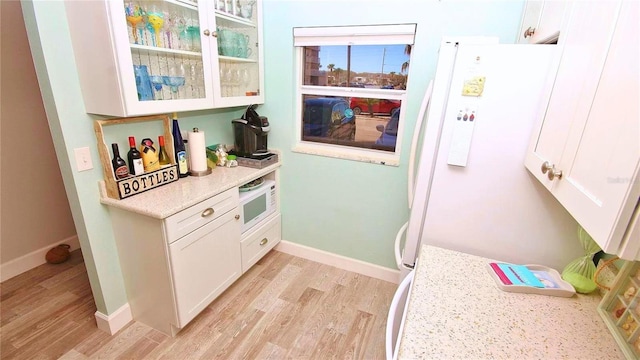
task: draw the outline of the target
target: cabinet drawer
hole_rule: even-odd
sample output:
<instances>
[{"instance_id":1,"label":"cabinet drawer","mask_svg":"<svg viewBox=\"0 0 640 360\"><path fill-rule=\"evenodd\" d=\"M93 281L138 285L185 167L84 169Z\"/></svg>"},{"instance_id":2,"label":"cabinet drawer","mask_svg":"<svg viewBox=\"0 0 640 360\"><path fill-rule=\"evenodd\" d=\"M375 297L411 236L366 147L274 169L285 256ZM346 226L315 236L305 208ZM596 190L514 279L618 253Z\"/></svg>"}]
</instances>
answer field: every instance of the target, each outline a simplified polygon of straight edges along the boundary
<instances>
[{"instance_id":1,"label":"cabinet drawer","mask_svg":"<svg viewBox=\"0 0 640 360\"><path fill-rule=\"evenodd\" d=\"M245 272L278 243L281 239L281 217L279 213L276 216L271 218L264 223L258 226L258 227L255 231L251 231L243 236L241 241L242 257L242 271Z\"/></svg>"},{"instance_id":2,"label":"cabinet drawer","mask_svg":"<svg viewBox=\"0 0 640 360\"><path fill-rule=\"evenodd\" d=\"M218 218L239 205L238 188L232 188L213 197L179 212L169 217L165 221L165 229L167 237L167 241L170 243L197 229L206 224Z\"/></svg>"}]
</instances>

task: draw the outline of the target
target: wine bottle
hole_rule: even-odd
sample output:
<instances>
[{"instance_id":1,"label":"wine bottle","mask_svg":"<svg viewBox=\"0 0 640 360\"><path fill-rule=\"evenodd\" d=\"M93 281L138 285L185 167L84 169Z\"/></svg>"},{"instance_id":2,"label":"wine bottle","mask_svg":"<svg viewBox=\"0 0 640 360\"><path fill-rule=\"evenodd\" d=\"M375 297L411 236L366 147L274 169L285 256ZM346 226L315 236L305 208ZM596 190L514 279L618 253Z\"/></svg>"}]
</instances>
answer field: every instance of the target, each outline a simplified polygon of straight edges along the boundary
<instances>
[{"instance_id":1,"label":"wine bottle","mask_svg":"<svg viewBox=\"0 0 640 360\"><path fill-rule=\"evenodd\" d=\"M130 149L127 155L128 159L129 167L129 173L133 175L140 175L144 173L144 169L142 160L141 155L137 148L136 149L135 137L128 137L129 141Z\"/></svg>"},{"instance_id":2,"label":"wine bottle","mask_svg":"<svg viewBox=\"0 0 640 360\"><path fill-rule=\"evenodd\" d=\"M141 155L145 172L149 172L154 171L160 169L160 167L157 150L153 146L153 141L148 138L144 138L141 143Z\"/></svg>"},{"instance_id":3,"label":"wine bottle","mask_svg":"<svg viewBox=\"0 0 640 360\"><path fill-rule=\"evenodd\" d=\"M158 157L159 159L159 163L161 167L167 165L171 163L170 159L166 151L165 147L164 136L159 136L158 139L160 148Z\"/></svg>"},{"instance_id":4,"label":"wine bottle","mask_svg":"<svg viewBox=\"0 0 640 360\"><path fill-rule=\"evenodd\" d=\"M117 142L112 144L113 157L112 162L113 168L116 179L123 179L129 177L129 171L126 163L120 156Z\"/></svg>"},{"instance_id":5,"label":"wine bottle","mask_svg":"<svg viewBox=\"0 0 640 360\"><path fill-rule=\"evenodd\" d=\"M173 115L173 126L172 131L173 135L174 143L175 158L178 165L179 175L180 179L188 176L188 167L186 154L186 150L182 136L180 131L176 112Z\"/></svg>"}]
</instances>

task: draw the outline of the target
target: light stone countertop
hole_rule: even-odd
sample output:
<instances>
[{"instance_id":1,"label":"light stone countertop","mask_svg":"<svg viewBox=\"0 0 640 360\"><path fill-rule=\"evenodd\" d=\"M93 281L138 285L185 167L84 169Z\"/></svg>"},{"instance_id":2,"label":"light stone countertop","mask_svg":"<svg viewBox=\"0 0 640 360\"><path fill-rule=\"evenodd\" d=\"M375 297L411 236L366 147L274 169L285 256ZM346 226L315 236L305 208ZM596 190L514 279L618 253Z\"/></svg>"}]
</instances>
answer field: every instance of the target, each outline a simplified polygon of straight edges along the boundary
<instances>
[{"instance_id":1,"label":"light stone countertop","mask_svg":"<svg viewBox=\"0 0 640 360\"><path fill-rule=\"evenodd\" d=\"M130 211L158 219L164 219L178 212L214 196L228 189L239 186L274 171L282 165L279 157L278 162L262 169L258 169L240 166L232 168L216 166L209 175L198 177L189 176L176 181L122 200L113 199L106 196L106 191L103 180L100 183L101 203L107 205Z\"/></svg>"},{"instance_id":2,"label":"light stone countertop","mask_svg":"<svg viewBox=\"0 0 640 360\"><path fill-rule=\"evenodd\" d=\"M597 311L597 307L601 299L600 295L575 295L570 298L504 292L499 289L487 271L486 265L489 259L427 245L423 245L420 253L399 351L399 359L624 359L624 355Z\"/></svg>"}]
</instances>

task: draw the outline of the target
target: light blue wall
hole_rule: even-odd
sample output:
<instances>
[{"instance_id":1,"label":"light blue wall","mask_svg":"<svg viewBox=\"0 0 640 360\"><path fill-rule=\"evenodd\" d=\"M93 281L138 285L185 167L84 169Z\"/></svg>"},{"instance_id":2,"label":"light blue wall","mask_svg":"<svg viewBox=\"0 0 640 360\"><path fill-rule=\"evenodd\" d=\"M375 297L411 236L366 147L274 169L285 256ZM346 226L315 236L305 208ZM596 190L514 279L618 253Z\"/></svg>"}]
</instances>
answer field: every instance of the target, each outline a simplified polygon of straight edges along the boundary
<instances>
[{"instance_id":1,"label":"light blue wall","mask_svg":"<svg viewBox=\"0 0 640 360\"><path fill-rule=\"evenodd\" d=\"M89 115L85 112L63 2L59 1L38 0L22 2L25 23L55 148L86 265L97 308L103 314L111 314L127 302L125 290L107 207L100 204L99 198L98 183L103 178L92 121L101 117ZM229 143L233 141L230 120L239 116L242 110L236 109L179 113L181 129L185 130L196 127L206 132L208 144ZM81 172L75 170L74 148L89 146L92 157L93 170ZM128 128L120 127L114 132L121 132L121 148L127 143L126 136L131 135ZM142 135L134 124L131 129L140 140ZM154 126L152 133L145 136L154 137L158 131Z\"/></svg>"},{"instance_id":2,"label":"light blue wall","mask_svg":"<svg viewBox=\"0 0 640 360\"><path fill-rule=\"evenodd\" d=\"M328 1L266 0L264 4L264 32L266 83L266 103L260 110L268 116L272 127L269 139L271 145L282 150L284 165L281 172L282 186L283 239L349 257L395 269L393 257L393 240L398 229L408 219L407 200L407 164L412 132L425 89L435 72L439 43L442 36L498 36L501 43L514 43L523 8L523 1L456 1L400 0L391 1L361 0ZM409 76L406 122L400 167L394 167L322 157L291 152L295 137L294 129L295 113L294 52L292 34L292 27L307 26L388 24L395 23L417 23L416 41L413 48Z\"/></svg>"},{"instance_id":3,"label":"light blue wall","mask_svg":"<svg viewBox=\"0 0 640 360\"><path fill-rule=\"evenodd\" d=\"M282 150L283 165L281 174L282 184L283 238L287 240L387 267L393 267L392 244L396 231L407 218L406 201L406 150L399 167L391 167L291 153L294 137L294 52L292 44L292 27L299 26L417 23L418 27L411 63L406 129L411 128L428 81L434 73L437 48L441 35L486 35L499 36L502 42L514 42L523 5L522 1L371 1L305 1L264 0L266 103L257 110L268 117L273 128L269 138L270 146ZM109 315L127 302L107 207L100 204L97 182L102 179L92 120L98 118L85 113L63 3L59 1L37 0L23 0L23 10L31 47L57 155L81 245L98 311ZM203 111L179 114L182 130L198 127L207 133L207 143L232 143L230 120L240 115L242 109ZM74 147L90 147L94 169L83 172L75 171ZM403 149L407 149L410 141L410 131L406 130Z\"/></svg>"}]
</instances>

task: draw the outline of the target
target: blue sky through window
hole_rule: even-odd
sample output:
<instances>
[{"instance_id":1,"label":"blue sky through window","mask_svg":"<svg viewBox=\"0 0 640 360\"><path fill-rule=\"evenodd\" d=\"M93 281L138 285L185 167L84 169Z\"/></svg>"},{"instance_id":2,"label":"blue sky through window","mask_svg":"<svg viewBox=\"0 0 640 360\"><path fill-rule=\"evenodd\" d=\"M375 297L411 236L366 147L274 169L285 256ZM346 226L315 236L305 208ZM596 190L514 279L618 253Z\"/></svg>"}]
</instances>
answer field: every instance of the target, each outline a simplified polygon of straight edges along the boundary
<instances>
[{"instance_id":1,"label":"blue sky through window","mask_svg":"<svg viewBox=\"0 0 640 360\"><path fill-rule=\"evenodd\" d=\"M386 74L393 72L400 75L401 65L409 60L409 56L404 53L406 45L355 45L351 47L351 70L358 73L362 72L379 73L383 72ZM319 54L321 67L320 70L328 71L327 65L331 64L335 65L334 69L339 68L347 70L347 46L341 45L339 46L321 46Z\"/></svg>"}]
</instances>

